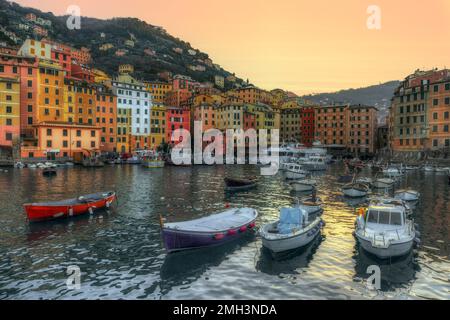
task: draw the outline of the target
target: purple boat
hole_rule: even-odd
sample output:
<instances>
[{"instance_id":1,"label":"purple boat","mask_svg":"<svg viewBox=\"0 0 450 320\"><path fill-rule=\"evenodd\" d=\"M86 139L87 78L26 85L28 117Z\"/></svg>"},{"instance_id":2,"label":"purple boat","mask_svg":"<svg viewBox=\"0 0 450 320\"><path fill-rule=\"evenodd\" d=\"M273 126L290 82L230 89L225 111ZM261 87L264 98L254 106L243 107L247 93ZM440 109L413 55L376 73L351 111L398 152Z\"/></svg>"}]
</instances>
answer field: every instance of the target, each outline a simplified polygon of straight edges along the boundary
<instances>
[{"instance_id":1,"label":"purple boat","mask_svg":"<svg viewBox=\"0 0 450 320\"><path fill-rule=\"evenodd\" d=\"M255 227L255 221L258 215L257 211L252 208L233 208L219 213L193 220L173 223L164 223L162 227L162 235L165 247L168 252L172 252L197 248L220 245L238 238L245 234Z\"/></svg>"}]
</instances>

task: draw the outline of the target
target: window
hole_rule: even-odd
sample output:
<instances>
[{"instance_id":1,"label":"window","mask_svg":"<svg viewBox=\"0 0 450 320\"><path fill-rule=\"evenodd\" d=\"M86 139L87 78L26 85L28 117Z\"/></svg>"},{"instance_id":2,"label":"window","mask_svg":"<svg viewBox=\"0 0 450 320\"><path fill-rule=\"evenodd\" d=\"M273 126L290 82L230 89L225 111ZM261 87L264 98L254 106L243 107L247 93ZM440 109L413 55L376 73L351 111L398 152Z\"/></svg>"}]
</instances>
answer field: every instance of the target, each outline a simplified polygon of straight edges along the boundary
<instances>
[{"instance_id":1,"label":"window","mask_svg":"<svg viewBox=\"0 0 450 320\"><path fill-rule=\"evenodd\" d=\"M63 129L63 136L67 137L68 135L68 130L67 129Z\"/></svg>"},{"instance_id":2,"label":"window","mask_svg":"<svg viewBox=\"0 0 450 320\"><path fill-rule=\"evenodd\" d=\"M12 133L8 133L8 131L5 135L5 139L8 141L12 141Z\"/></svg>"},{"instance_id":3,"label":"window","mask_svg":"<svg viewBox=\"0 0 450 320\"><path fill-rule=\"evenodd\" d=\"M378 223L381 224L389 224L390 214L389 212L381 211L379 211Z\"/></svg>"},{"instance_id":4,"label":"window","mask_svg":"<svg viewBox=\"0 0 450 320\"><path fill-rule=\"evenodd\" d=\"M69 141L65 140L63 142L63 147L66 148L68 147L68 142Z\"/></svg>"},{"instance_id":5,"label":"window","mask_svg":"<svg viewBox=\"0 0 450 320\"><path fill-rule=\"evenodd\" d=\"M47 129L47 136L52 136L52 129Z\"/></svg>"},{"instance_id":6,"label":"window","mask_svg":"<svg viewBox=\"0 0 450 320\"><path fill-rule=\"evenodd\" d=\"M91 147L94 148L95 148L96 144L95 141L91 141Z\"/></svg>"},{"instance_id":7,"label":"window","mask_svg":"<svg viewBox=\"0 0 450 320\"><path fill-rule=\"evenodd\" d=\"M6 113L10 113L8 114L12 113L12 107L11 106L7 106L6 109Z\"/></svg>"},{"instance_id":8,"label":"window","mask_svg":"<svg viewBox=\"0 0 450 320\"><path fill-rule=\"evenodd\" d=\"M47 140L47 147L50 147L48 148L52 147L52 141L51 140Z\"/></svg>"},{"instance_id":9,"label":"window","mask_svg":"<svg viewBox=\"0 0 450 320\"><path fill-rule=\"evenodd\" d=\"M77 148L81 148L81 141L77 141L76 144Z\"/></svg>"},{"instance_id":10,"label":"window","mask_svg":"<svg viewBox=\"0 0 450 320\"><path fill-rule=\"evenodd\" d=\"M77 130L76 135L79 137L81 137L81 130Z\"/></svg>"}]
</instances>

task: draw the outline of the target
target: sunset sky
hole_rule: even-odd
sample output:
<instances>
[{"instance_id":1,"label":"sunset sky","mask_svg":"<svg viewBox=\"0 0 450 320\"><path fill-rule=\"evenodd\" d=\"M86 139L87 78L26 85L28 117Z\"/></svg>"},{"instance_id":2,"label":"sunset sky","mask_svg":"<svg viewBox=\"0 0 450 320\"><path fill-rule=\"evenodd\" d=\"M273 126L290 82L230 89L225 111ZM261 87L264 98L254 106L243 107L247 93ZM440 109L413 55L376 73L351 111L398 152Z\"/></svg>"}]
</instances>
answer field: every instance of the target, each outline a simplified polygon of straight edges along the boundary
<instances>
[{"instance_id":1,"label":"sunset sky","mask_svg":"<svg viewBox=\"0 0 450 320\"><path fill-rule=\"evenodd\" d=\"M276 1L256 0L229 0L225 1L211 0L95 0L16 0L19 4L53 12L58 15L65 14L69 5L79 5L82 15L100 18L123 17L137 17L151 24L164 27L169 33L190 43L193 47L208 53L215 63L265 89L280 88L293 91L299 94L325 92L354 87L361 87L391 80L400 80L418 68L423 69L450 67L450 0L409 1L405 0L309 0L280 0ZM369 30L365 24L369 15L366 11L369 5L378 5L381 10L381 30Z\"/></svg>"}]
</instances>

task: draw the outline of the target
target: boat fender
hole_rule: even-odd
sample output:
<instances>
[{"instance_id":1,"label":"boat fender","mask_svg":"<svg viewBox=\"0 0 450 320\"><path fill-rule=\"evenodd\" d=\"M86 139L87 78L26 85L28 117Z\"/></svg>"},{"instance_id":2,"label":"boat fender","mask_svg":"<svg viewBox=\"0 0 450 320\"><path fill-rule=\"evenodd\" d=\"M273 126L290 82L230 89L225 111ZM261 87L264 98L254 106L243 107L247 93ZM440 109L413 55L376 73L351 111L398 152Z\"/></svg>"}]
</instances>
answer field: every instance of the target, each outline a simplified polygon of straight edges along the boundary
<instances>
[{"instance_id":1,"label":"boat fender","mask_svg":"<svg viewBox=\"0 0 450 320\"><path fill-rule=\"evenodd\" d=\"M255 222L253 222L249 224L248 227L250 229L254 228L256 226Z\"/></svg>"},{"instance_id":2,"label":"boat fender","mask_svg":"<svg viewBox=\"0 0 450 320\"><path fill-rule=\"evenodd\" d=\"M419 238L414 238L414 241L416 246L420 245L420 241L421 242Z\"/></svg>"},{"instance_id":3,"label":"boat fender","mask_svg":"<svg viewBox=\"0 0 450 320\"><path fill-rule=\"evenodd\" d=\"M106 205L105 203L106 208L109 208L111 203L110 201L106 201Z\"/></svg>"},{"instance_id":4,"label":"boat fender","mask_svg":"<svg viewBox=\"0 0 450 320\"><path fill-rule=\"evenodd\" d=\"M415 236L418 238L420 238L421 234L419 231L415 230Z\"/></svg>"},{"instance_id":5,"label":"boat fender","mask_svg":"<svg viewBox=\"0 0 450 320\"><path fill-rule=\"evenodd\" d=\"M220 233L216 234L214 236L215 241L216 240L220 240L224 238L224 234Z\"/></svg>"},{"instance_id":6,"label":"boat fender","mask_svg":"<svg viewBox=\"0 0 450 320\"><path fill-rule=\"evenodd\" d=\"M229 235L233 235L237 234L237 230L231 229L229 230L228 230L227 234Z\"/></svg>"},{"instance_id":7,"label":"boat fender","mask_svg":"<svg viewBox=\"0 0 450 320\"><path fill-rule=\"evenodd\" d=\"M69 207L69 212L68 210L69 216L73 216L73 207Z\"/></svg>"},{"instance_id":8,"label":"boat fender","mask_svg":"<svg viewBox=\"0 0 450 320\"><path fill-rule=\"evenodd\" d=\"M247 227L245 226L241 226L243 227L240 227L239 231L242 232L243 232L247 231Z\"/></svg>"},{"instance_id":9,"label":"boat fender","mask_svg":"<svg viewBox=\"0 0 450 320\"><path fill-rule=\"evenodd\" d=\"M89 207L88 210L90 214L93 214L93 208L91 207Z\"/></svg>"}]
</instances>

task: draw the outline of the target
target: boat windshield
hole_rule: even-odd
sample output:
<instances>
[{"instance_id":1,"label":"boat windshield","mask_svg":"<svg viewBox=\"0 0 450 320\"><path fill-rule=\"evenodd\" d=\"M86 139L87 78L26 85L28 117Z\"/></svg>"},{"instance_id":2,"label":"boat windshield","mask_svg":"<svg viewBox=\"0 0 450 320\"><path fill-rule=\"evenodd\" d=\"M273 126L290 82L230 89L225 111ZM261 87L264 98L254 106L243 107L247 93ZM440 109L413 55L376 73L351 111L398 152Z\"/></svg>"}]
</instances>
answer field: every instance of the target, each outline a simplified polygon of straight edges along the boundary
<instances>
[{"instance_id":1,"label":"boat windshield","mask_svg":"<svg viewBox=\"0 0 450 320\"><path fill-rule=\"evenodd\" d=\"M402 225L402 219L401 212L393 211L388 211L370 210L368 213L367 219L367 223L383 224L388 225L398 225L398 226Z\"/></svg>"}]
</instances>

